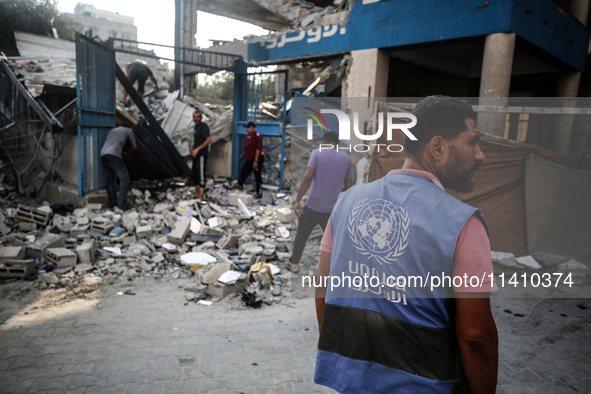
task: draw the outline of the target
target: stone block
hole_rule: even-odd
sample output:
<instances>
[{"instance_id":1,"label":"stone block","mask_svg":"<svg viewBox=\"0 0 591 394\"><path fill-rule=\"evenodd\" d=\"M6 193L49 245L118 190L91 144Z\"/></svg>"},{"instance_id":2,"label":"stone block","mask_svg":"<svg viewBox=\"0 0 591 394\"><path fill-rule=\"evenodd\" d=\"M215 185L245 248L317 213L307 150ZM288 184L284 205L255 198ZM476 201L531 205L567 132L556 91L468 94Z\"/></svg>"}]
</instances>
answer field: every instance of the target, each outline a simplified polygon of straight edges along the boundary
<instances>
[{"instance_id":1,"label":"stone block","mask_svg":"<svg viewBox=\"0 0 591 394\"><path fill-rule=\"evenodd\" d=\"M89 264L94 262L94 256L95 248L93 244L91 243L85 243L76 247L76 255L77 253L79 263L84 264Z\"/></svg>"},{"instance_id":2,"label":"stone block","mask_svg":"<svg viewBox=\"0 0 591 394\"><path fill-rule=\"evenodd\" d=\"M213 228L222 226L224 223L224 222L223 218L217 217L213 217L207 220L208 224L208 226L213 227Z\"/></svg>"},{"instance_id":3,"label":"stone block","mask_svg":"<svg viewBox=\"0 0 591 394\"><path fill-rule=\"evenodd\" d=\"M248 206L252 206L253 202L253 196L245 193L234 192L229 194L228 197L229 204L234 206L238 206L238 199L240 198L245 205Z\"/></svg>"},{"instance_id":4,"label":"stone block","mask_svg":"<svg viewBox=\"0 0 591 394\"><path fill-rule=\"evenodd\" d=\"M228 295L241 292L248 287L248 281L245 273L244 276L240 278L237 282L231 285L225 285L219 282L215 282L208 286L208 290L213 294L218 297L223 298Z\"/></svg>"},{"instance_id":5,"label":"stone block","mask_svg":"<svg viewBox=\"0 0 591 394\"><path fill-rule=\"evenodd\" d=\"M138 239L144 238L148 237L152 235L152 229L150 225L146 225L148 226L139 226L136 228L136 232Z\"/></svg>"},{"instance_id":6,"label":"stone block","mask_svg":"<svg viewBox=\"0 0 591 394\"><path fill-rule=\"evenodd\" d=\"M19 221L33 222L38 224L44 227L48 224L51 219L53 212L51 208L43 206L44 207L35 208L24 206L19 206L16 211L15 218Z\"/></svg>"},{"instance_id":7,"label":"stone block","mask_svg":"<svg viewBox=\"0 0 591 394\"><path fill-rule=\"evenodd\" d=\"M217 260L216 258L206 253L202 252L192 252L184 254L180 258L181 262L185 265L189 266L193 271L200 269L207 265L211 263L215 263Z\"/></svg>"},{"instance_id":8,"label":"stone block","mask_svg":"<svg viewBox=\"0 0 591 394\"><path fill-rule=\"evenodd\" d=\"M189 232L191 227L191 219L183 217L183 218L178 219L173 230L168 234L167 233L167 238L168 242L178 245L180 245L183 243Z\"/></svg>"},{"instance_id":9,"label":"stone block","mask_svg":"<svg viewBox=\"0 0 591 394\"><path fill-rule=\"evenodd\" d=\"M25 256L25 248L20 246L5 246L0 248L0 262L15 260L22 260Z\"/></svg>"},{"instance_id":10,"label":"stone block","mask_svg":"<svg viewBox=\"0 0 591 394\"><path fill-rule=\"evenodd\" d=\"M86 234L88 230L90 227L90 225L79 226L77 225L71 228L69 233L71 237L76 237L83 234Z\"/></svg>"},{"instance_id":11,"label":"stone block","mask_svg":"<svg viewBox=\"0 0 591 394\"><path fill-rule=\"evenodd\" d=\"M292 211L290 208L284 207L276 210L277 215L277 219L283 223L290 223L292 219Z\"/></svg>"},{"instance_id":12,"label":"stone block","mask_svg":"<svg viewBox=\"0 0 591 394\"><path fill-rule=\"evenodd\" d=\"M241 255L245 250L249 248L258 246L258 242L248 242L241 244L238 248L238 253Z\"/></svg>"},{"instance_id":13,"label":"stone block","mask_svg":"<svg viewBox=\"0 0 591 394\"><path fill-rule=\"evenodd\" d=\"M240 223L237 219L233 219L233 218L227 220L226 228L231 229L239 229L240 227Z\"/></svg>"},{"instance_id":14,"label":"stone block","mask_svg":"<svg viewBox=\"0 0 591 394\"><path fill-rule=\"evenodd\" d=\"M208 285L213 283L217 281L218 279L224 272L229 271L232 267L232 263L222 262L220 263L212 263L207 265L202 268L195 271L195 275L196 281Z\"/></svg>"},{"instance_id":15,"label":"stone block","mask_svg":"<svg viewBox=\"0 0 591 394\"><path fill-rule=\"evenodd\" d=\"M34 272L35 268L35 260L9 260L0 262L0 277L5 278L23 278L30 275Z\"/></svg>"},{"instance_id":16,"label":"stone block","mask_svg":"<svg viewBox=\"0 0 591 394\"><path fill-rule=\"evenodd\" d=\"M91 229L99 232L102 234L108 234L115 227L112 221L103 217L97 217L92 220ZM85 222L81 223L78 220L78 224L85 224L83 223Z\"/></svg>"},{"instance_id":17,"label":"stone block","mask_svg":"<svg viewBox=\"0 0 591 394\"><path fill-rule=\"evenodd\" d=\"M45 253L47 249L52 248L57 248L65 246L65 241L66 237L62 235L52 234L51 233L45 235L37 240L32 244L26 247L26 258L40 259L45 257Z\"/></svg>"},{"instance_id":18,"label":"stone block","mask_svg":"<svg viewBox=\"0 0 591 394\"><path fill-rule=\"evenodd\" d=\"M33 222L20 222L19 225L19 231L26 232L33 231L37 229L37 223Z\"/></svg>"},{"instance_id":19,"label":"stone block","mask_svg":"<svg viewBox=\"0 0 591 394\"><path fill-rule=\"evenodd\" d=\"M77 254L65 248L48 248L46 252L46 258L55 264L57 268L61 268L72 267L76 265L77 259Z\"/></svg>"},{"instance_id":20,"label":"stone block","mask_svg":"<svg viewBox=\"0 0 591 394\"><path fill-rule=\"evenodd\" d=\"M241 236L235 235L229 235L222 238L217 242L216 246L220 249L224 249L228 250L230 249L234 249L238 247L238 241L240 237Z\"/></svg>"}]
</instances>

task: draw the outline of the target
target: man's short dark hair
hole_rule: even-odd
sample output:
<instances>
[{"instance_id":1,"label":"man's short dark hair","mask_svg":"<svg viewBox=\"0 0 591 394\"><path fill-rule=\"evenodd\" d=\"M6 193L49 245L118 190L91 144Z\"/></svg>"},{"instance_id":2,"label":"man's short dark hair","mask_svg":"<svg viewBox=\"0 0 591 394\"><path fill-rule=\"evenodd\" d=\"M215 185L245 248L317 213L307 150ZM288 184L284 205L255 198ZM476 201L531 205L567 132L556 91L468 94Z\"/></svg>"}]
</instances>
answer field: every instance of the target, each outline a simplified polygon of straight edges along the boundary
<instances>
[{"instance_id":1,"label":"man's short dark hair","mask_svg":"<svg viewBox=\"0 0 591 394\"><path fill-rule=\"evenodd\" d=\"M119 127L122 127L131 128L131 124L129 122L125 121L118 123Z\"/></svg>"},{"instance_id":2,"label":"man's short dark hair","mask_svg":"<svg viewBox=\"0 0 591 394\"><path fill-rule=\"evenodd\" d=\"M436 95L426 97L417 104L412 113L417 119L417 124L410 130L417 139L417 141L410 140L406 135L404 142L404 146L407 157L418 157L423 151L427 143L434 137L438 135L442 137L446 140L452 140L462 132L466 130L465 118L475 119L475 113L470 105L464 100L447 96Z\"/></svg>"},{"instance_id":3,"label":"man's short dark hair","mask_svg":"<svg viewBox=\"0 0 591 394\"><path fill-rule=\"evenodd\" d=\"M202 115L202 112L200 110L196 110L192 113Z\"/></svg>"},{"instance_id":4,"label":"man's short dark hair","mask_svg":"<svg viewBox=\"0 0 591 394\"><path fill-rule=\"evenodd\" d=\"M337 133L333 131L327 131L323 136L323 140L332 143L337 144L339 141L339 137Z\"/></svg>"}]
</instances>

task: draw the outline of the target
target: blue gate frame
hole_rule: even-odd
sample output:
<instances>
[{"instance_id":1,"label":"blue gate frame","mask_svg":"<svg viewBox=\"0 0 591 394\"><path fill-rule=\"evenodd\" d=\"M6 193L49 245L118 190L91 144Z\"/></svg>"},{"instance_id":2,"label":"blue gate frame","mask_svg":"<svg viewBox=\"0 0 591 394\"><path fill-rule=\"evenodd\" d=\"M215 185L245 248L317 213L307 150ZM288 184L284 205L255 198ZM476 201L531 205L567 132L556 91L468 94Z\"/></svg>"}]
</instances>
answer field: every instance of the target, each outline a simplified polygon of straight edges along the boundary
<instances>
[{"instance_id":1,"label":"blue gate frame","mask_svg":"<svg viewBox=\"0 0 591 394\"><path fill-rule=\"evenodd\" d=\"M90 38L76 32L76 63L77 103L79 111L78 140L78 194L81 198L87 192L103 188L106 180L100 158L100 152L110 129L116 126L116 109L115 76L116 64L114 51L102 45L95 42Z\"/></svg>"},{"instance_id":2,"label":"blue gate frame","mask_svg":"<svg viewBox=\"0 0 591 394\"><path fill-rule=\"evenodd\" d=\"M255 122L257 131L263 138L263 150L266 154L263 175L263 184L270 184L284 188L285 149L286 137L286 108L288 92L288 70L247 73L244 68L241 72L236 72L234 82L234 115L232 145L232 178L238 178L240 168L239 157L244 150L244 142L247 134L244 126L249 121ZM274 92L283 96L281 121L260 121L259 110L263 97L263 76L271 76L274 75L283 77L282 91ZM268 174L274 165L275 156L280 161L278 182L274 183ZM279 148L279 154L270 154Z\"/></svg>"}]
</instances>

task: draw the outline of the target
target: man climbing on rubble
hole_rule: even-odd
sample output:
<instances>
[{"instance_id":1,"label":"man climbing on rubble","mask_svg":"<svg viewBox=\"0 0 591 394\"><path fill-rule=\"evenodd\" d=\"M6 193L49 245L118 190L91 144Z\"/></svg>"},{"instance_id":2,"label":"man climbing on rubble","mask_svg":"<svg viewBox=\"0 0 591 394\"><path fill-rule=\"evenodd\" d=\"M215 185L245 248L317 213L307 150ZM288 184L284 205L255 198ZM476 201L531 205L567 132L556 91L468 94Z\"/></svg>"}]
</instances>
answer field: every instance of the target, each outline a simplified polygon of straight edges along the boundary
<instances>
[{"instance_id":1,"label":"man climbing on rubble","mask_svg":"<svg viewBox=\"0 0 591 394\"><path fill-rule=\"evenodd\" d=\"M128 123L123 122L117 127L110 130L101 151L101 161L106 173L107 183L106 187L108 200L107 204L110 208L116 205L123 210L129 209L131 206L127 201L127 197L129 189L130 179L129 174L122 156L131 157L132 152L138 149L135 137ZM117 177L120 183L119 198L117 200L116 182ZM131 149L127 151L123 151L125 145L128 140L131 144Z\"/></svg>"},{"instance_id":2,"label":"man climbing on rubble","mask_svg":"<svg viewBox=\"0 0 591 394\"><path fill-rule=\"evenodd\" d=\"M316 306L320 332L314 381L342 392L448 393L453 392L495 393L498 365L498 340L496 326L490 310L489 293L497 289L492 277L493 270L486 224L479 210L460 201L446 192L445 188L460 192L469 192L473 189L472 176L485 157L478 143L482 133L477 129L473 109L464 100L432 95L419 102L413 111L418 123L410 130L418 140L405 139L406 160L401 170L392 171L377 181L353 187L341 195L334 208L322 241L318 278L329 276L329 285L316 290ZM337 284L336 278L355 277Z\"/></svg>"},{"instance_id":3,"label":"man climbing on rubble","mask_svg":"<svg viewBox=\"0 0 591 394\"><path fill-rule=\"evenodd\" d=\"M211 142L210 131L208 125L202 121L202 113L197 109L193 114L193 120L195 124L194 129L194 141L191 147L191 154L193 158L193 163L191 173L191 179L195 185L196 195L196 200L203 202L206 183L206 166L208 155L208 147Z\"/></svg>"},{"instance_id":4,"label":"man climbing on rubble","mask_svg":"<svg viewBox=\"0 0 591 394\"><path fill-rule=\"evenodd\" d=\"M127 63L126 67L126 71L131 84L133 85L137 80L138 86L137 91L143 99L144 94L144 90L145 84L149 77L154 84L157 92L159 89L158 83L151 70L147 65L145 61L137 59L133 62ZM124 104L127 100L128 94L126 90L123 95L122 101Z\"/></svg>"},{"instance_id":5,"label":"man climbing on rubble","mask_svg":"<svg viewBox=\"0 0 591 394\"><path fill-rule=\"evenodd\" d=\"M255 198L261 198L262 194L262 170L264 162L264 153L262 149L262 137L255 131L256 124L250 120L245 126L247 131L247 135L245 141L245 151L239 156L239 161L246 160L241 170L237 184L234 187L242 191L243 186L251 172L254 172L256 186L255 193Z\"/></svg>"},{"instance_id":6,"label":"man climbing on rubble","mask_svg":"<svg viewBox=\"0 0 591 394\"><path fill-rule=\"evenodd\" d=\"M354 173L351 159L346 153L338 151L338 133L329 130L323 137L323 147L312 152L303 178L300 184L294 204L294 212L299 219L297 231L294 243L291 261L288 267L292 272L299 272L299 264L307 239L314 228L319 224L324 231L332 210L340 192L348 190L352 186ZM300 201L310 188L310 192L303 211ZM327 147L332 144L332 148Z\"/></svg>"}]
</instances>

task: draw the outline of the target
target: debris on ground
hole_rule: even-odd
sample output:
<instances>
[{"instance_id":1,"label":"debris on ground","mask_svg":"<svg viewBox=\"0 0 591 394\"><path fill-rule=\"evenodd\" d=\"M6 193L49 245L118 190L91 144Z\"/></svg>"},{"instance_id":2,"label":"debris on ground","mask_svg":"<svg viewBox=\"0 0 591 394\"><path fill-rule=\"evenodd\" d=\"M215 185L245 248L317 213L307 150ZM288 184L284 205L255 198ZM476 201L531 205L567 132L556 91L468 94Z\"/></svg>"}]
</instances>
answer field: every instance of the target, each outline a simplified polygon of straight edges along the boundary
<instances>
[{"instance_id":1,"label":"debris on ground","mask_svg":"<svg viewBox=\"0 0 591 394\"><path fill-rule=\"evenodd\" d=\"M240 295L245 305L252 307L281 303L281 296L289 296L291 272L287 269L292 247L290 235L293 217L288 196L280 191L265 191L273 203L264 205L247 191L252 185L246 185L245 191L235 191L227 178L217 177L207 189L207 203L202 203L193 199L194 191L190 186L167 188L144 183L141 190L137 186L130 191L133 208L124 211L116 207L111 209L100 203L85 203L79 206L39 202L13 192L0 201L0 229L3 235L0 241L0 284L21 280L31 281L39 289L66 288L86 277L97 277L110 282L119 280L133 281L139 278L152 278L156 280L194 279L196 285L186 287L186 300L203 305L231 295ZM318 241L320 233L311 236ZM133 295L131 291L122 294Z\"/></svg>"}]
</instances>

